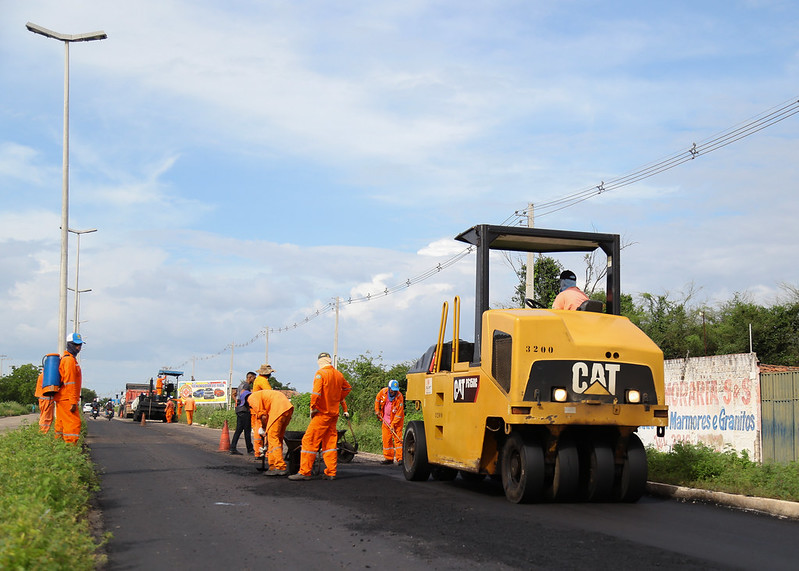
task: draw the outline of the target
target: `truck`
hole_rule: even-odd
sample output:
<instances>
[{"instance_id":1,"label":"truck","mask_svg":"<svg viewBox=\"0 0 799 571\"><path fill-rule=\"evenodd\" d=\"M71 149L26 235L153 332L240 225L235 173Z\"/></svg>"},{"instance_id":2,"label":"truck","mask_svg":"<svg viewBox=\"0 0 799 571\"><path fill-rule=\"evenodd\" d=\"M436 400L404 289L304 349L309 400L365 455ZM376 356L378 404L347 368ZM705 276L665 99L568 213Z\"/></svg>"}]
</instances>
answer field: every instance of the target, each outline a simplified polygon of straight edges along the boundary
<instances>
[{"instance_id":1,"label":"truck","mask_svg":"<svg viewBox=\"0 0 799 571\"><path fill-rule=\"evenodd\" d=\"M150 385L143 383L127 383L125 389L124 401L121 408L120 417L125 418L133 418L133 408L132 406L134 402L142 393L147 393L150 389Z\"/></svg>"},{"instance_id":2,"label":"truck","mask_svg":"<svg viewBox=\"0 0 799 571\"><path fill-rule=\"evenodd\" d=\"M160 420L166 423L166 409L167 401L171 398L176 399L178 381L184 372L163 368L158 371L156 383L152 377L146 386L146 391L141 393L133 402L131 407L133 411L132 422L141 422L142 418L149 420ZM174 381L169 379L174 376Z\"/></svg>"},{"instance_id":3,"label":"truck","mask_svg":"<svg viewBox=\"0 0 799 571\"><path fill-rule=\"evenodd\" d=\"M406 480L452 480L459 475L467 481L500 480L507 499L514 503L550 501L636 502L645 491L647 476L646 450L636 432L642 426L654 427L660 437L668 424L668 408L665 403L663 353L647 335L620 313L620 237L616 234L500 226L483 224L472 227L455 238L476 248L474 342L460 340L460 297L453 298L453 336L447 340L448 302L444 301L437 340L407 372L406 407L421 409L422 420L408 422L403 435L403 472ZM589 300L577 311L553 310L530 298L521 309L489 309L489 255L492 250L548 254L561 252L604 253L607 257L604 300Z\"/></svg>"}]
</instances>

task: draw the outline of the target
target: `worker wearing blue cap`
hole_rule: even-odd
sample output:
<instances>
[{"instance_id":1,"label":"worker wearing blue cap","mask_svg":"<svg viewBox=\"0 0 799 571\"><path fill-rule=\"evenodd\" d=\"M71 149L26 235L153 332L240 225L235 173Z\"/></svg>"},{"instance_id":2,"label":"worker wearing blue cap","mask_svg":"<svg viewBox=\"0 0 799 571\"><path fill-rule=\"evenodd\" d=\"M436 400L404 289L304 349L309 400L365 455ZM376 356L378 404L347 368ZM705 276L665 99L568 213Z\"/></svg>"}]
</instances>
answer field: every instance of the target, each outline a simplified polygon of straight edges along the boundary
<instances>
[{"instance_id":1,"label":"worker wearing blue cap","mask_svg":"<svg viewBox=\"0 0 799 571\"><path fill-rule=\"evenodd\" d=\"M61 439L70 444L77 445L81 426L80 402L82 383L82 373L76 358L84 343L80 333L71 333L66 340L66 348L59 364L59 372L61 380L61 387L55 395L55 439Z\"/></svg>"},{"instance_id":2,"label":"worker wearing blue cap","mask_svg":"<svg viewBox=\"0 0 799 571\"><path fill-rule=\"evenodd\" d=\"M402 435L404 423L404 399L398 381L391 379L387 386L380 390L375 401L375 413L382 423L383 460L381 464L392 464L395 459L399 464L402 460Z\"/></svg>"}]
</instances>

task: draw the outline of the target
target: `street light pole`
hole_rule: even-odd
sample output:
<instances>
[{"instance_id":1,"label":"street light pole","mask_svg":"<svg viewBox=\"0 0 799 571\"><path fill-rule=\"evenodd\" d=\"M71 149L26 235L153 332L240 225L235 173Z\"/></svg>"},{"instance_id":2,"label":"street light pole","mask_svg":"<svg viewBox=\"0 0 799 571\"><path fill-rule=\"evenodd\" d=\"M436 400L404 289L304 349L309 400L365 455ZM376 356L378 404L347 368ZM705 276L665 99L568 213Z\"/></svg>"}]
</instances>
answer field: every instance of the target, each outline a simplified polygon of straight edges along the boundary
<instances>
[{"instance_id":1,"label":"street light pole","mask_svg":"<svg viewBox=\"0 0 799 571\"><path fill-rule=\"evenodd\" d=\"M68 231L77 235L76 263L75 284L74 288L75 296L74 326L73 330L74 334L79 332L79 323L78 319L79 311L79 293L86 291L92 291L90 290L79 290L78 286L79 282L79 268L80 240L81 234L92 233L97 231L96 227L95 229L81 230L68 229Z\"/></svg>"},{"instance_id":2,"label":"street light pole","mask_svg":"<svg viewBox=\"0 0 799 571\"><path fill-rule=\"evenodd\" d=\"M62 198L61 231L60 277L59 310L58 353L63 355L66 345L67 313L67 291L68 234L68 215L69 195L68 191L69 171L68 165L69 149L69 48L70 42L101 40L106 39L107 35L102 31L80 34L63 34L49 30L38 25L28 22L25 27L30 31L63 42L65 47L64 104L63 150L62 163Z\"/></svg>"}]
</instances>

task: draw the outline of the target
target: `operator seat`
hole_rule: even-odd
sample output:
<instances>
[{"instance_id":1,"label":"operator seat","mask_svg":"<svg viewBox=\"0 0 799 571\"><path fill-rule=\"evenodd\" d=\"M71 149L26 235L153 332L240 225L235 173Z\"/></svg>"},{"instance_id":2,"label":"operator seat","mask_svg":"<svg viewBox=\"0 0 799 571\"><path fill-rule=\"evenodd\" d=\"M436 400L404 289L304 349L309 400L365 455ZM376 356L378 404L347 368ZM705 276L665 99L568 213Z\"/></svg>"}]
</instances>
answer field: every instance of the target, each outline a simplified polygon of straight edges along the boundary
<instances>
[{"instance_id":1,"label":"operator seat","mask_svg":"<svg viewBox=\"0 0 799 571\"><path fill-rule=\"evenodd\" d=\"M590 299L583 302L577 309L577 311L603 312L603 302L598 300L590 300Z\"/></svg>"}]
</instances>

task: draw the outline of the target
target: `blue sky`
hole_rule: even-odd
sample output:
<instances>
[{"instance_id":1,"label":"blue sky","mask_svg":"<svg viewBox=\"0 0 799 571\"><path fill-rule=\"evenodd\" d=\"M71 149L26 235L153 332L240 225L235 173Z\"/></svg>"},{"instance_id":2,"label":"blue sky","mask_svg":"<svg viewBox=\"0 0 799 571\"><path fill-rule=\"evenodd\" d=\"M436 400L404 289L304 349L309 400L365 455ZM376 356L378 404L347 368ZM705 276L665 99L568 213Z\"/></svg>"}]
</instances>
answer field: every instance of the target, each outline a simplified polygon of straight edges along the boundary
<instances>
[{"instance_id":1,"label":"blue sky","mask_svg":"<svg viewBox=\"0 0 799 571\"><path fill-rule=\"evenodd\" d=\"M81 238L80 287L93 289L81 297L84 384L105 395L119 391L126 382L144 382L163 366L179 367L200 379L228 379L233 342L233 381L265 361L264 327L302 326L269 334L269 360L281 379L304 391L310 387L317 352L333 349L334 313L303 320L335 299L376 295L370 302L342 306L339 316L339 357L351 359L368 351L390 363L416 359L436 338L441 303L459 293L464 300L463 324L472 324L473 256L396 294L378 298L377 293L428 271L463 249L451 238L477 223L503 223L531 202L541 204L634 171L799 97L799 6L790 1L712 2L282 2L141 1L126 4L91 1L0 0L0 277L3 368L38 361L57 344L64 50L62 44L26 31L27 21L67 34L105 30L107 41L73 44L70 51L70 228L99 230ZM693 288L696 302L715 304L743 291L760 303L773 303L786 294L780 284L799 285L797 227L798 115L667 172L535 219L538 227L617 232L628 245L622 255L623 291L680 294ZM514 287L510 268L498 258L491 299L507 303ZM70 241L70 288L74 281L75 236ZM579 258L561 260L582 276Z\"/></svg>"}]
</instances>

